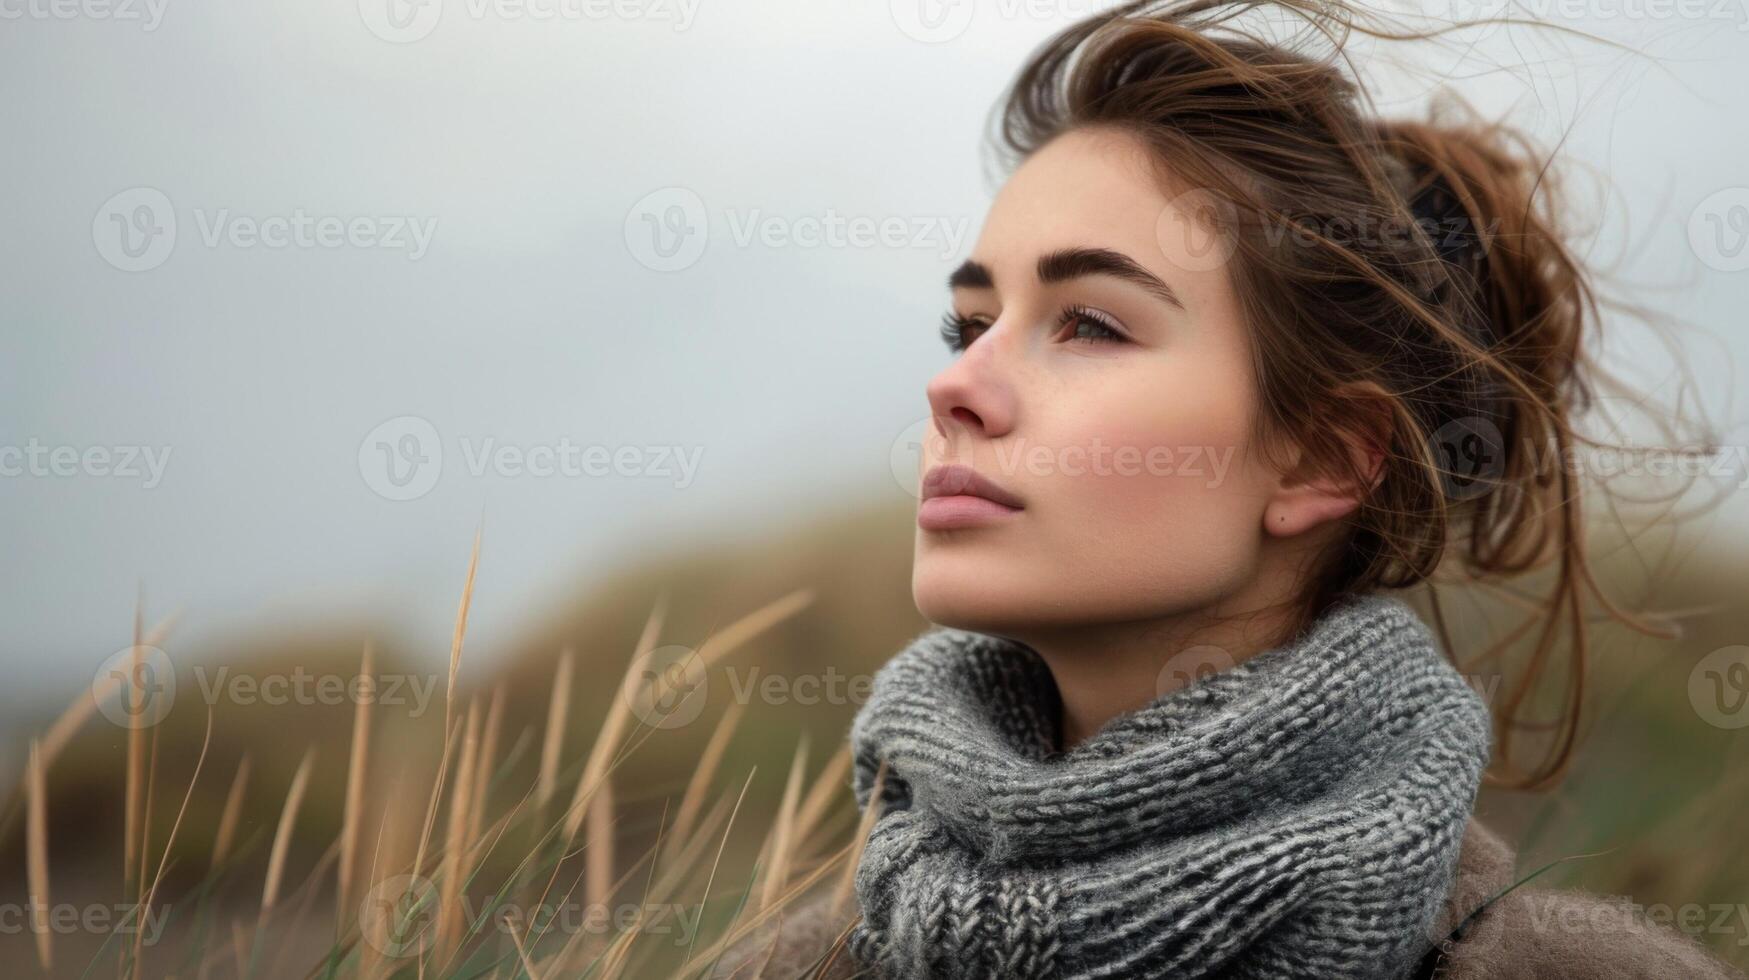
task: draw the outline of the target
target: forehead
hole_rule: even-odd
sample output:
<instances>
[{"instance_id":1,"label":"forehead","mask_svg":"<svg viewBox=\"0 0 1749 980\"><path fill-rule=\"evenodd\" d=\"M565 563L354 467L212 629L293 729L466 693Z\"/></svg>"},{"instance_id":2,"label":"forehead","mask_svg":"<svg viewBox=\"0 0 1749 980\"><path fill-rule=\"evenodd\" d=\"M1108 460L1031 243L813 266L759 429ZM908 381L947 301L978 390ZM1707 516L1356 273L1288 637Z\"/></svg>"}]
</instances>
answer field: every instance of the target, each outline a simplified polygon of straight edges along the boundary
<instances>
[{"instance_id":1,"label":"forehead","mask_svg":"<svg viewBox=\"0 0 1749 980\"><path fill-rule=\"evenodd\" d=\"M1186 295L1218 288L1225 280L1224 272L1199 256L1195 236L1184 235L1187 224L1207 228L1196 207L1200 197L1153 160L1148 149L1135 137L1115 129L1084 129L1065 132L1037 150L1016 169L997 194L981 230L973 256L994 270L1000 288L1022 276L1030 280L1033 264L1041 254L1065 247L1100 247L1120 251Z\"/></svg>"},{"instance_id":2,"label":"forehead","mask_svg":"<svg viewBox=\"0 0 1749 980\"><path fill-rule=\"evenodd\" d=\"M1115 226L1119 229L1145 230L1153 224L1149 216L1167 203L1168 199L1142 145L1132 136L1113 130L1072 130L1053 139L1024 160L1004 184L994 200L986 227L1013 233L1012 224L1032 228L1041 233L1093 223Z\"/></svg>"}]
</instances>

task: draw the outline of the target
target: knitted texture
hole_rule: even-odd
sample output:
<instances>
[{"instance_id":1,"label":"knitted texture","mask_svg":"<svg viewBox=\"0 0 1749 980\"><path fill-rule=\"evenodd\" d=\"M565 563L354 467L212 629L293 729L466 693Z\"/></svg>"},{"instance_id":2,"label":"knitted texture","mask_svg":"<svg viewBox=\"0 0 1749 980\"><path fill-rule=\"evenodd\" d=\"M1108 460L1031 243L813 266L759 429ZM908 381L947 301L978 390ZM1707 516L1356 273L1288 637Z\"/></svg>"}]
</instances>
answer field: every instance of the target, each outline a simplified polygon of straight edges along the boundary
<instances>
[{"instance_id":1,"label":"knitted texture","mask_svg":"<svg viewBox=\"0 0 1749 980\"><path fill-rule=\"evenodd\" d=\"M1399 978L1408 974L1427 947L1433 918L1450 885L1460 844L1490 748L1486 705L1438 651L1427 628L1400 598L1374 594L1345 599L1293 641L1155 698L1064 753L1056 750L1061 705L1050 672L1032 649L1003 638L938 626L922 634L882 668L851 729L856 800L867 807L880 761L887 761L881 803L854 880L863 918L849 940L853 956L874 975L894 978L1199 977Z\"/></svg>"}]
</instances>

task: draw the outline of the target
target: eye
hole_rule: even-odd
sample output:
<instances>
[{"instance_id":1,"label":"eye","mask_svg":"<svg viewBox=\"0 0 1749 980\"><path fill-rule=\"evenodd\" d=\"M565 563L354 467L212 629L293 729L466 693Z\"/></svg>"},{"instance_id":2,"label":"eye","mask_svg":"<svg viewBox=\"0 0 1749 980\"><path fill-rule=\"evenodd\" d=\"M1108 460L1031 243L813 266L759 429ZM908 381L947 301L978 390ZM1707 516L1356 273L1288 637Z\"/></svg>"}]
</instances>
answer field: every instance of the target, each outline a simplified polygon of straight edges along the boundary
<instances>
[{"instance_id":1,"label":"eye","mask_svg":"<svg viewBox=\"0 0 1749 980\"><path fill-rule=\"evenodd\" d=\"M966 349L990 324L978 319L965 317L951 311L943 316L940 332L942 339L951 351L957 353Z\"/></svg>"},{"instance_id":2,"label":"eye","mask_svg":"<svg viewBox=\"0 0 1749 980\"><path fill-rule=\"evenodd\" d=\"M1071 305L1064 308L1059 318L1059 325L1067 335L1067 340L1096 343L1127 342L1129 338L1118 323L1108 315L1096 310L1077 305Z\"/></svg>"}]
</instances>

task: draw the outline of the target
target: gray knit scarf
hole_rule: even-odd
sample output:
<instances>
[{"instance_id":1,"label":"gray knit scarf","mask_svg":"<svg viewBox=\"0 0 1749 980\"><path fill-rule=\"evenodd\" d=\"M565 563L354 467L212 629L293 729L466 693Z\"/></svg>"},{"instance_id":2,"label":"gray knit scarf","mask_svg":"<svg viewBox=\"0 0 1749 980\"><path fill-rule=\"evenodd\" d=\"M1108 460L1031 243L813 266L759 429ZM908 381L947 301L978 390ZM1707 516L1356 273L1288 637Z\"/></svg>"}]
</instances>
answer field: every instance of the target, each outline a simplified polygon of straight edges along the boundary
<instances>
[{"instance_id":1,"label":"gray knit scarf","mask_svg":"<svg viewBox=\"0 0 1749 980\"><path fill-rule=\"evenodd\" d=\"M1461 837L1490 752L1486 705L1438 651L1427 628L1401 599L1375 594L1344 599L1293 641L1158 697L1064 753L1057 750L1060 702L1050 673L1036 653L1015 641L940 626L923 633L882 668L851 729L855 797L867 807L879 761L888 763L879 810L854 880L863 917L849 941L854 959L872 975L898 978L1193 977L1400 978L1428 947L1430 922L1452 882Z\"/></svg>"}]
</instances>

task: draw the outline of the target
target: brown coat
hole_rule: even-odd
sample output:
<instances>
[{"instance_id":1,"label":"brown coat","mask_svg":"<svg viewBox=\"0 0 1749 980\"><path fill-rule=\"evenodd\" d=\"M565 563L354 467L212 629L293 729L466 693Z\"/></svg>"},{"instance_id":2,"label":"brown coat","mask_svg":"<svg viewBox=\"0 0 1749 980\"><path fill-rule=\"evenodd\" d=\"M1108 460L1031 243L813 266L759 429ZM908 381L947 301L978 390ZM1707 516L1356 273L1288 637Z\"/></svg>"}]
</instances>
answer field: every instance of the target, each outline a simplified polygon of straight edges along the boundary
<instances>
[{"instance_id":1,"label":"brown coat","mask_svg":"<svg viewBox=\"0 0 1749 980\"><path fill-rule=\"evenodd\" d=\"M1498 899L1472 921L1463 938L1445 945L1433 975L1445 980L1741 980L1744 974L1712 956L1691 937L1639 915L1630 904L1582 892L1542 889L1526 885ZM723 957L712 977L741 979L805 977L851 923L854 911L832 916L830 893L823 891L802 899L786 915L733 946ZM1471 911L1515 882L1514 850L1475 819L1470 820L1462 843L1457 876L1436 924L1436 935L1445 936ZM859 976L842 947L820 977L841 980Z\"/></svg>"}]
</instances>

